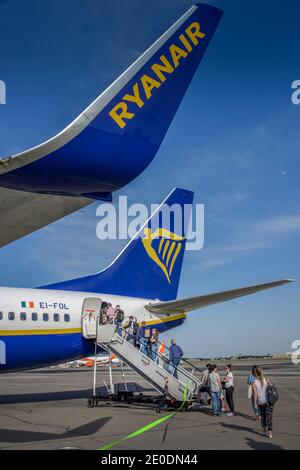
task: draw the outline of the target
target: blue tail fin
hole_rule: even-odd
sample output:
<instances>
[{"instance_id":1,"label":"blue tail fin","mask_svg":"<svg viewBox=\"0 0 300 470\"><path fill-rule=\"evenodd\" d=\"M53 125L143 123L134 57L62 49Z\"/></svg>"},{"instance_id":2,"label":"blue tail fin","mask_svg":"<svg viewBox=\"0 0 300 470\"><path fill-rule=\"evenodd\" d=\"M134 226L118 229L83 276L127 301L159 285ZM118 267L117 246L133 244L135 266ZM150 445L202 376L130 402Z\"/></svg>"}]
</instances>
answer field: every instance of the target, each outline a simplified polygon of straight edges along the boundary
<instances>
[{"instance_id":1,"label":"blue tail fin","mask_svg":"<svg viewBox=\"0 0 300 470\"><path fill-rule=\"evenodd\" d=\"M52 289L104 293L115 295L121 295L151 299L169 300L176 299L183 260L187 233L193 201L193 193L187 190L175 188L168 196L134 237L122 251L108 268L94 275L51 285L42 288Z\"/></svg>"}]
</instances>

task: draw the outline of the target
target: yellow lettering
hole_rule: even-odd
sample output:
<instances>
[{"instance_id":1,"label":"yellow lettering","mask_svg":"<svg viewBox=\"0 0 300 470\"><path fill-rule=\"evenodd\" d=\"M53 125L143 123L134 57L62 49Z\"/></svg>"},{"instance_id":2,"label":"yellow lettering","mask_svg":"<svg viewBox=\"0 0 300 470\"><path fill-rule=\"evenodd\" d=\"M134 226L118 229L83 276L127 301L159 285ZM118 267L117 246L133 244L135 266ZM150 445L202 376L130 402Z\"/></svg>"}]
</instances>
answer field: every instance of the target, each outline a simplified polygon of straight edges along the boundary
<instances>
[{"instance_id":1,"label":"yellow lettering","mask_svg":"<svg viewBox=\"0 0 300 470\"><path fill-rule=\"evenodd\" d=\"M197 22L193 22L186 30L186 32L189 37L195 46L196 45L199 43L199 42L197 38L203 39L206 35L206 34L201 32L200 29L200 24Z\"/></svg>"},{"instance_id":2,"label":"yellow lettering","mask_svg":"<svg viewBox=\"0 0 300 470\"><path fill-rule=\"evenodd\" d=\"M141 80L147 99L149 99L152 95L152 89L155 88L159 88L161 85L161 83L159 82L147 75L143 75L141 78Z\"/></svg>"},{"instance_id":3,"label":"yellow lettering","mask_svg":"<svg viewBox=\"0 0 300 470\"><path fill-rule=\"evenodd\" d=\"M128 107L126 103L122 102L120 102L111 110L109 114L121 129L122 129L128 124L123 120L127 119L128 120L132 119L135 115L135 114L128 112Z\"/></svg>"},{"instance_id":4,"label":"yellow lettering","mask_svg":"<svg viewBox=\"0 0 300 470\"><path fill-rule=\"evenodd\" d=\"M151 68L156 75L161 81L161 82L165 82L166 79L164 74L161 72L169 73L167 74L172 74L174 70L174 69L171 64L163 54L160 58L162 64L153 64Z\"/></svg>"},{"instance_id":5,"label":"yellow lettering","mask_svg":"<svg viewBox=\"0 0 300 470\"><path fill-rule=\"evenodd\" d=\"M138 83L136 83L133 88L133 95L126 94L123 98L123 100L135 103L140 108L142 108L144 106L144 102L143 101L140 97L139 88Z\"/></svg>"},{"instance_id":6,"label":"yellow lettering","mask_svg":"<svg viewBox=\"0 0 300 470\"><path fill-rule=\"evenodd\" d=\"M198 22L194 22L185 30L187 37L183 33L178 37L185 49L183 49L176 44L172 44L169 49L173 64L167 59L165 55L160 55L160 63L154 63L151 68L158 80L157 80L146 74L141 77L141 81L147 100L151 98L153 88L159 88L166 80L166 74L172 74L176 68L180 65L180 60L187 57L189 53L194 49L188 39L189 38L195 47L199 42L199 39L203 39L207 34L201 32L200 25ZM135 83L133 87L132 94L127 93L123 98L123 101L119 102L109 113L111 117L122 130L127 124L126 120L130 120L135 117L135 114L128 111L128 105L124 101L127 101L135 104L141 109L145 104L140 94L139 84Z\"/></svg>"},{"instance_id":7,"label":"yellow lettering","mask_svg":"<svg viewBox=\"0 0 300 470\"><path fill-rule=\"evenodd\" d=\"M184 50L174 44L170 46L170 51L174 65L175 69L176 68L179 66L179 62L180 58L184 58L187 57L188 54Z\"/></svg>"},{"instance_id":8,"label":"yellow lettering","mask_svg":"<svg viewBox=\"0 0 300 470\"><path fill-rule=\"evenodd\" d=\"M192 51L192 47L185 36L183 35L185 34L181 34L179 37L179 38L185 47L188 52L191 52Z\"/></svg>"}]
</instances>

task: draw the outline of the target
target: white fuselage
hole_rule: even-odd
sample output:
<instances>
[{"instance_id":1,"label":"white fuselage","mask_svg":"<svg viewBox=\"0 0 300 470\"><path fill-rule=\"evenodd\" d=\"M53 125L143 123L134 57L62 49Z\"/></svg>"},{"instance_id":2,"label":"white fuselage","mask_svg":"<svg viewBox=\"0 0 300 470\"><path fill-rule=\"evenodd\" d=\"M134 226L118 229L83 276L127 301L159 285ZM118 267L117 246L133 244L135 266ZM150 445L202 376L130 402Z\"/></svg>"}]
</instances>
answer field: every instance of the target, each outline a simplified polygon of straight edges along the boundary
<instances>
[{"instance_id":1,"label":"white fuselage","mask_svg":"<svg viewBox=\"0 0 300 470\"><path fill-rule=\"evenodd\" d=\"M145 321L147 326L154 326L162 331L175 327L182 323L185 318L185 314L177 315L156 315L148 311L145 307L150 301L146 299L97 293L91 293L56 290L12 288L0 288L0 372L6 372L13 370L31 368L72 360L93 353L93 343L82 336L82 326L81 322L84 300L88 298L97 298L114 306L120 305L125 314L125 318L133 315L138 322Z\"/></svg>"}]
</instances>

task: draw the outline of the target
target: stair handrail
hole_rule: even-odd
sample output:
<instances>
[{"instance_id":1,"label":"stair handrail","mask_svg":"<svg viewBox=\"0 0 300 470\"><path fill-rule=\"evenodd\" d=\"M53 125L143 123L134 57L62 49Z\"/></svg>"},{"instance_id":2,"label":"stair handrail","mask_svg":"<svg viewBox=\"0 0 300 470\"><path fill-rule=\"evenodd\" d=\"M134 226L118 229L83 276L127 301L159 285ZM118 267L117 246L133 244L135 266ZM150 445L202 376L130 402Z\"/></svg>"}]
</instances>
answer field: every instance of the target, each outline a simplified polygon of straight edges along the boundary
<instances>
[{"instance_id":1,"label":"stair handrail","mask_svg":"<svg viewBox=\"0 0 300 470\"><path fill-rule=\"evenodd\" d=\"M190 380L191 379L195 381L199 382L199 380L184 368L180 366L177 366L177 370L186 377L186 379ZM168 366L170 365L173 367L169 359L158 351L154 353ZM121 331L125 334L123 338L123 336L121 337L127 341L127 336L131 335L130 334L125 328L121 328ZM160 364L156 364L165 372L168 373L172 375L174 374L168 370L166 370L162 368ZM135 340L138 344L142 344L141 343L140 341L135 339ZM136 347L133 344L128 341L129 345L130 343L132 347ZM152 357L147 356L151 361L153 361ZM178 380L182 383L179 379L176 380ZM116 331L117 333L117 329L116 327ZM139 348L138 351L140 351Z\"/></svg>"}]
</instances>

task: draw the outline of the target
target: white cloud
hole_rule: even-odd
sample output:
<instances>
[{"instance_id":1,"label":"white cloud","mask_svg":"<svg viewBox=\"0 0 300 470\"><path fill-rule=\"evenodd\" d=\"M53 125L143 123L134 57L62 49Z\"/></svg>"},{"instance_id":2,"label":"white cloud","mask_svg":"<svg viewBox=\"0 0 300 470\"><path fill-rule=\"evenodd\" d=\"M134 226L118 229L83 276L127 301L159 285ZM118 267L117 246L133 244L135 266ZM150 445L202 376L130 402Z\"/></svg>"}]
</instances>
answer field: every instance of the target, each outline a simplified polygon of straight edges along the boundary
<instances>
[{"instance_id":1,"label":"white cloud","mask_svg":"<svg viewBox=\"0 0 300 470\"><path fill-rule=\"evenodd\" d=\"M280 215L269 219L265 221L258 222L253 226L252 230L257 230L261 232L261 234L270 234L277 235L292 234L300 231L300 214L288 214L286 215Z\"/></svg>"},{"instance_id":2,"label":"white cloud","mask_svg":"<svg viewBox=\"0 0 300 470\"><path fill-rule=\"evenodd\" d=\"M198 254L199 258L197 264L194 257L188 268L192 270L195 265L198 272L199 268L202 271L219 267L233 262L240 257L272 246L277 243L282 243L282 238L300 232L300 214L281 214L283 215L274 216L265 220L243 221L238 221L231 225L229 232L219 245L213 244L207 246ZM224 227L224 220L218 221L215 220L216 226L219 224Z\"/></svg>"}]
</instances>

